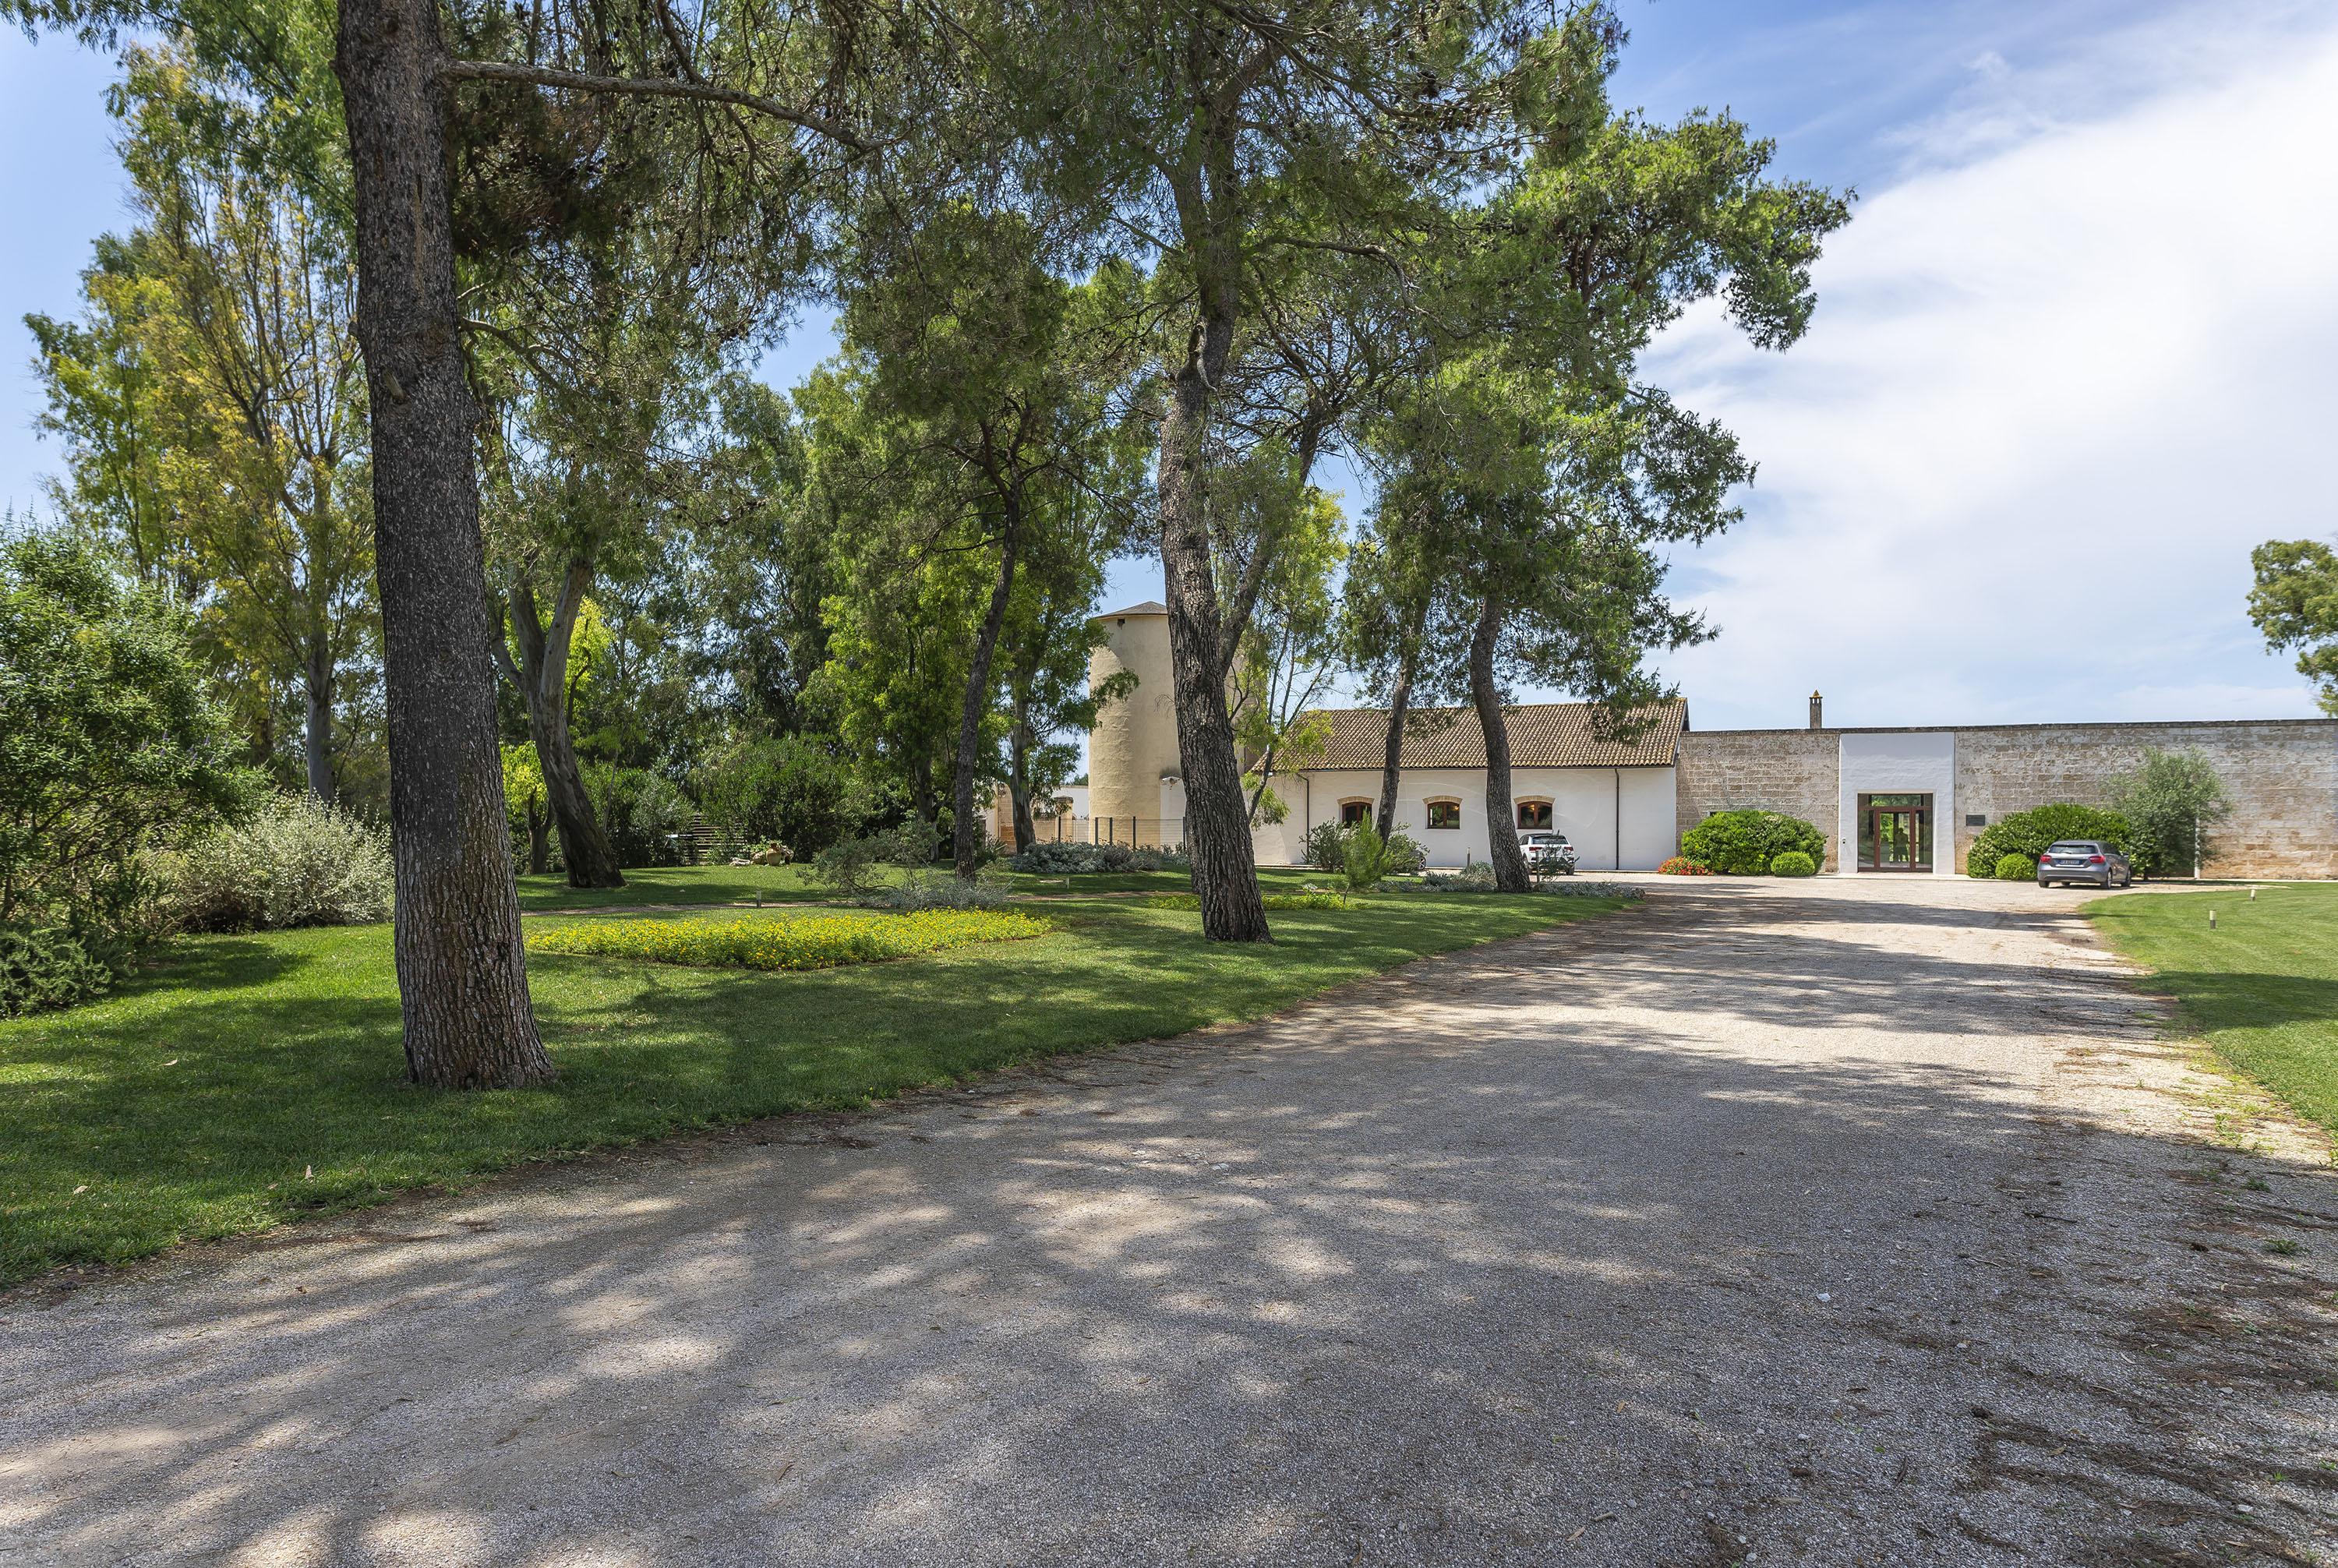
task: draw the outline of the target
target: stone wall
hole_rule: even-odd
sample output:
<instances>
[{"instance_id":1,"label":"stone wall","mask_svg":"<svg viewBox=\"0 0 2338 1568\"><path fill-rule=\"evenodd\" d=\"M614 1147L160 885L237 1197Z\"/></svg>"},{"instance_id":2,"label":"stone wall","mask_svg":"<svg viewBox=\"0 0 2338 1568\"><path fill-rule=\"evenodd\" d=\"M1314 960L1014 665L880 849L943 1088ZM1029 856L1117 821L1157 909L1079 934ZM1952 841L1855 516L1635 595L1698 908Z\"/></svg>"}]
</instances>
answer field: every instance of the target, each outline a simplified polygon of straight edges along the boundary
<instances>
[{"instance_id":1,"label":"stone wall","mask_svg":"<svg viewBox=\"0 0 2338 1568\"><path fill-rule=\"evenodd\" d=\"M1715 811L1745 808L1774 810L1812 822L1827 836L1828 847L1823 870L1837 870L1839 730L1782 730L1689 731L1680 737L1675 819L1683 834Z\"/></svg>"},{"instance_id":2,"label":"stone wall","mask_svg":"<svg viewBox=\"0 0 2338 1568\"><path fill-rule=\"evenodd\" d=\"M1956 730L1956 856L1960 871L1980 828L1965 825L1969 815L1989 819L2061 800L2102 805L2108 779L2137 766L2146 746L2166 750L2199 749L2216 769L2233 800L2233 815L2214 838L2204 875L2316 878L2338 877L2338 720L2313 720L1971 728Z\"/></svg>"}]
</instances>

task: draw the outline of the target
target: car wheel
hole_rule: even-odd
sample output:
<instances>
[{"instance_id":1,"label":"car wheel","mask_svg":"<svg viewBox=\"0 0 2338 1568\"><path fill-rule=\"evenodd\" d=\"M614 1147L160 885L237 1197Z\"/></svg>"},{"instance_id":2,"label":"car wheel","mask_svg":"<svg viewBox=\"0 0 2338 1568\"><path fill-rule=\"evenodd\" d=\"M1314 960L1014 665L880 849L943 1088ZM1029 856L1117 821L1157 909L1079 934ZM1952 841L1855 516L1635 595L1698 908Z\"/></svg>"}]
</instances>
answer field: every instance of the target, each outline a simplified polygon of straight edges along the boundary
<instances>
[{"instance_id":1,"label":"car wheel","mask_svg":"<svg viewBox=\"0 0 2338 1568\"><path fill-rule=\"evenodd\" d=\"M2041 877L2037 881L2037 886L2041 889L2048 888L2051 885L2048 879Z\"/></svg>"}]
</instances>

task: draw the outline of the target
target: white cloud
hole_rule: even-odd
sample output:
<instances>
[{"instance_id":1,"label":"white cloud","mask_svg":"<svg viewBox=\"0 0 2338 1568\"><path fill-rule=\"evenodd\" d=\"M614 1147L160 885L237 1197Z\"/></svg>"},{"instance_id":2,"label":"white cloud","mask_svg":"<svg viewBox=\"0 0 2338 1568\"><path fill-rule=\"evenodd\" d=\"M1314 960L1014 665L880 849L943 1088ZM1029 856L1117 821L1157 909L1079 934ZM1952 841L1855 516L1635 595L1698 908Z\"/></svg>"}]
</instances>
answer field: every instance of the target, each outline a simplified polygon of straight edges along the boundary
<instances>
[{"instance_id":1,"label":"white cloud","mask_svg":"<svg viewBox=\"0 0 2338 1568\"><path fill-rule=\"evenodd\" d=\"M1698 311L1666 338L1650 370L1691 407L1723 417L1762 464L1742 529L1682 561L1682 581L1724 630L1720 641L1672 662L1700 726L1794 723L1812 686L1827 691L1831 720L1857 724L2309 714L2308 687L2246 625L2247 551L2264 538L2327 534L2335 529L2327 457L2338 408L2338 170L2323 151L2338 140L2338 28L2301 36L2287 12L2242 36L2221 8L2158 22L2043 66L1975 64L1977 95L1904 133L1912 174L1864 200L1820 266L1820 312L1810 337L1782 358L1747 350L1713 310ZM2051 103L2058 83L2147 83L2121 107L2071 119Z\"/></svg>"}]
</instances>

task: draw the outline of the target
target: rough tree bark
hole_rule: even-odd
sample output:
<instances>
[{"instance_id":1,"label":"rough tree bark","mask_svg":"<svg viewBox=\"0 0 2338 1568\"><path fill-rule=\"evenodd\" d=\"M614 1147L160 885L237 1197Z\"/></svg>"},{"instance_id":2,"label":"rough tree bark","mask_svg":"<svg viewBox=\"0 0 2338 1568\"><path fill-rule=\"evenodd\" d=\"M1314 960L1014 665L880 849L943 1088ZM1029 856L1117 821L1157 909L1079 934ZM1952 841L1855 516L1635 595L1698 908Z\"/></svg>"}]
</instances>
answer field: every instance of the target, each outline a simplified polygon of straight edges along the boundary
<instances>
[{"instance_id":1,"label":"rough tree bark","mask_svg":"<svg viewBox=\"0 0 2338 1568\"><path fill-rule=\"evenodd\" d=\"M1207 309L1174 384L1164 413L1157 483L1175 712L1185 799L1184 835L1206 938L1223 941L1271 940L1256 870L1237 750L1224 691L1226 662L1203 496L1204 443L1210 391L1224 372L1235 328L1230 280L1213 285L1223 302Z\"/></svg>"},{"instance_id":2,"label":"rough tree bark","mask_svg":"<svg viewBox=\"0 0 2338 1568\"><path fill-rule=\"evenodd\" d=\"M335 799L331 750L333 667L328 634L321 625L313 625L309 632L303 674L305 707L304 750L308 791L320 802L330 804Z\"/></svg>"},{"instance_id":3,"label":"rough tree bark","mask_svg":"<svg viewBox=\"0 0 2338 1568\"><path fill-rule=\"evenodd\" d=\"M1021 498L1010 490L1002 496L1004 514L997 573L968 673L953 769L953 856L955 874L960 880L973 881L977 872L983 826L976 815L974 796L981 723L990 708L991 670L1012 592L1020 534Z\"/></svg>"},{"instance_id":4,"label":"rough tree bark","mask_svg":"<svg viewBox=\"0 0 2338 1568\"><path fill-rule=\"evenodd\" d=\"M1511 791L1511 759L1504 709L1495 677L1494 656L1501 622L1501 606L1498 597L1489 593L1482 604L1470 645L1469 671L1472 702L1484 732L1487 769L1486 799L1489 839L1489 856L1501 892L1529 893L1533 886L1517 834Z\"/></svg>"},{"instance_id":5,"label":"rough tree bark","mask_svg":"<svg viewBox=\"0 0 2338 1568\"><path fill-rule=\"evenodd\" d=\"M541 796L531 793L524 807L529 843L528 856L530 875L543 875L548 864L548 840L551 828L551 819L544 808Z\"/></svg>"},{"instance_id":6,"label":"rough tree bark","mask_svg":"<svg viewBox=\"0 0 2338 1568\"><path fill-rule=\"evenodd\" d=\"M515 665L497 640L496 655L523 698L555 825L559 834L568 885L579 888L607 888L625 886L614 845L594 812L575 754L569 718L567 674L571 641L594 573L591 555L579 554L567 562L549 626L542 621L534 589L523 573L514 572L507 599L520 657Z\"/></svg>"},{"instance_id":7,"label":"rough tree bark","mask_svg":"<svg viewBox=\"0 0 2338 1568\"><path fill-rule=\"evenodd\" d=\"M368 381L378 598L383 633L396 893L394 940L408 1073L423 1085L514 1088L554 1078L531 1007L509 850L489 655L472 437L476 416L458 340L442 65L446 63L436 0L340 0L336 60L352 156L359 294L356 327Z\"/></svg>"}]
</instances>

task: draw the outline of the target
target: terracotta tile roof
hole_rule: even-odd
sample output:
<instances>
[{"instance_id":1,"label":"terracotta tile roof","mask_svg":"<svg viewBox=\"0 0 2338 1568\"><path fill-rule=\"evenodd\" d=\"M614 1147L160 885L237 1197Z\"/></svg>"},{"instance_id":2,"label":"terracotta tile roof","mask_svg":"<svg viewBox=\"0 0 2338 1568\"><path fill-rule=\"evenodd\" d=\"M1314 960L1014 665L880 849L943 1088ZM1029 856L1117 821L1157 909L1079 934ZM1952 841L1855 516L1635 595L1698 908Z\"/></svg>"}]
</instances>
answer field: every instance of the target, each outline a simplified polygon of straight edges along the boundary
<instances>
[{"instance_id":1,"label":"terracotta tile roof","mask_svg":"<svg viewBox=\"0 0 2338 1568\"><path fill-rule=\"evenodd\" d=\"M1524 704L1507 710L1513 767L1655 767L1674 764L1680 736L1686 727L1686 701L1676 699L1648 710L1653 721L1631 741L1599 740L1592 726L1593 705L1583 703ZM1416 710L1403 745L1403 768L1485 768L1483 732L1473 710ZM1330 721L1330 732L1321 744L1283 764L1292 769L1379 769L1382 764L1388 721L1385 709L1324 710L1320 716Z\"/></svg>"},{"instance_id":2,"label":"terracotta tile roof","mask_svg":"<svg viewBox=\"0 0 2338 1568\"><path fill-rule=\"evenodd\" d=\"M1138 615L1165 615L1169 612L1164 603L1157 601L1146 601L1114 611L1107 612L1094 618L1098 620Z\"/></svg>"}]
</instances>

